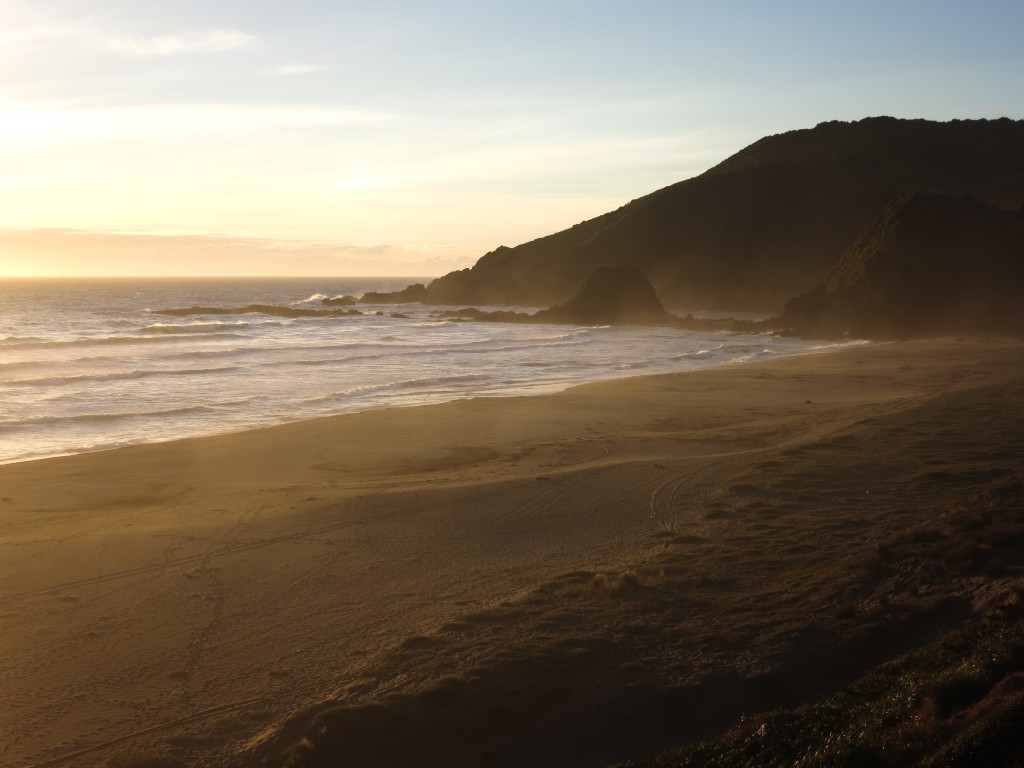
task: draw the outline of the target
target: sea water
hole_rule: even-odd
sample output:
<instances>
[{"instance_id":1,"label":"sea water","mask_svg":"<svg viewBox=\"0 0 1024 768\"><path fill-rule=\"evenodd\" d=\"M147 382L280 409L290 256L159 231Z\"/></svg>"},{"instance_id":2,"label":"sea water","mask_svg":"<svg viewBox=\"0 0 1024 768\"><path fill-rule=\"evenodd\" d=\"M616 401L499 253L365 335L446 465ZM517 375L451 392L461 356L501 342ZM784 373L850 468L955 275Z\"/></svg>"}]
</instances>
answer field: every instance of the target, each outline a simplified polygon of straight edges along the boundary
<instances>
[{"instance_id":1,"label":"sea water","mask_svg":"<svg viewBox=\"0 0 1024 768\"><path fill-rule=\"evenodd\" d=\"M775 356L821 351L837 346L767 335L686 332L672 329L460 322L436 316L443 308L418 305L357 305L360 315L301 317L255 314L160 315L157 311L197 306L231 308L260 304L289 308L323 309L323 298L403 288L417 278L194 279L0 279L0 464L238 430L374 408L408 406L460 399L555 392L580 383L625 376L684 371Z\"/></svg>"}]
</instances>

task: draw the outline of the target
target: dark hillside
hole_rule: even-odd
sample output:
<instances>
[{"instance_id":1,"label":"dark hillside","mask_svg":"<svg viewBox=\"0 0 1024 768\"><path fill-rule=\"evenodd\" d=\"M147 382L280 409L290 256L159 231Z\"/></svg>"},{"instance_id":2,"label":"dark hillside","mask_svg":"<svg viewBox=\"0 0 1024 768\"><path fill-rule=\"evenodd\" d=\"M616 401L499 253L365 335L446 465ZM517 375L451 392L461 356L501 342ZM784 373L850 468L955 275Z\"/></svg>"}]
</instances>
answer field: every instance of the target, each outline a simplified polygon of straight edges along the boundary
<instances>
[{"instance_id":1,"label":"dark hillside","mask_svg":"<svg viewBox=\"0 0 1024 768\"><path fill-rule=\"evenodd\" d=\"M1021 300L1021 288L1024 284L1024 211L1010 212L988 206L974 199L921 193L902 195L893 200L849 248L822 284L812 291L789 302L780 323L807 335L835 335L845 333L876 338L952 333L1024 333L1024 304Z\"/></svg>"},{"instance_id":2,"label":"dark hillside","mask_svg":"<svg viewBox=\"0 0 1024 768\"><path fill-rule=\"evenodd\" d=\"M668 307L779 311L788 299L806 292L823 279L848 246L895 194L927 190L974 197L997 206L1017 208L1024 204L1024 121L998 120L935 122L877 117L853 123L832 122L761 139L698 177L672 185L570 229L512 248L501 247L481 258L473 268L450 273L428 285L428 303L548 305L568 300L595 268L627 263L644 272Z\"/></svg>"}]
</instances>

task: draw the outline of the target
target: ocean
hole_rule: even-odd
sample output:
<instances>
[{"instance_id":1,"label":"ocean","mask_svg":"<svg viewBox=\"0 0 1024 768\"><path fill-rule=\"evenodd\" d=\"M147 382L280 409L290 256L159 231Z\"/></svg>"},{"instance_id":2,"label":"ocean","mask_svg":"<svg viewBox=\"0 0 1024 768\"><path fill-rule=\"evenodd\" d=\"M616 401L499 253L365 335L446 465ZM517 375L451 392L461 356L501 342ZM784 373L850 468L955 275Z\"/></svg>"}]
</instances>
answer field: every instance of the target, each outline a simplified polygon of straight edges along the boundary
<instances>
[{"instance_id":1,"label":"ocean","mask_svg":"<svg viewBox=\"0 0 1024 768\"><path fill-rule=\"evenodd\" d=\"M236 308L255 304L323 310L322 298L400 289L420 278L329 278L194 279L0 279L0 464L240 430L368 409L417 405L466 398L549 393L580 383L626 376L684 371L769 357L825 351L841 345L762 335L686 332L672 329L455 322L434 316L440 308L418 305L356 305L363 315L290 317L268 314L222 314L160 315L159 310L192 307Z\"/></svg>"}]
</instances>

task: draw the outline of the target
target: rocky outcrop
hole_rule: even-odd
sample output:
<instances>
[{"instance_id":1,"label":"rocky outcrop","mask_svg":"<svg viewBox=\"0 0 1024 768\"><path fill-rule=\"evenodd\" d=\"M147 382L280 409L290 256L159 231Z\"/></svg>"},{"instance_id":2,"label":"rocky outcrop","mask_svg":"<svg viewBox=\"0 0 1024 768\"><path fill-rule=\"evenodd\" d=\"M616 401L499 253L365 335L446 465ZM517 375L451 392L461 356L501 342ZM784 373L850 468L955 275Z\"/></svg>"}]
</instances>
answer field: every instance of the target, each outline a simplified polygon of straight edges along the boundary
<instances>
[{"instance_id":1,"label":"rocky outcrop","mask_svg":"<svg viewBox=\"0 0 1024 768\"><path fill-rule=\"evenodd\" d=\"M680 318L666 311L650 283L638 269L627 265L598 268L587 278L578 294L570 300L533 314L536 322L567 323L586 325L618 325L679 326Z\"/></svg>"},{"instance_id":2,"label":"rocky outcrop","mask_svg":"<svg viewBox=\"0 0 1024 768\"><path fill-rule=\"evenodd\" d=\"M359 299L359 303L370 304L390 304L426 302L427 296L427 289L422 283L415 283L400 291L386 292L367 292Z\"/></svg>"},{"instance_id":3,"label":"rocky outcrop","mask_svg":"<svg viewBox=\"0 0 1024 768\"><path fill-rule=\"evenodd\" d=\"M638 270L628 264L596 269L587 279L575 297L566 302L532 314L509 311L484 311L473 307L439 312L440 316L457 319L496 322L568 324L577 325L631 325L685 327L684 320L665 310L649 282Z\"/></svg>"},{"instance_id":4,"label":"rocky outcrop","mask_svg":"<svg viewBox=\"0 0 1024 768\"><path fill-rule=\"evenodd\" d=\"M353 296L340 296L322 299L322 304L326 306L352 306L358 303L358 299Z\"/></svg>"}]
</instances>

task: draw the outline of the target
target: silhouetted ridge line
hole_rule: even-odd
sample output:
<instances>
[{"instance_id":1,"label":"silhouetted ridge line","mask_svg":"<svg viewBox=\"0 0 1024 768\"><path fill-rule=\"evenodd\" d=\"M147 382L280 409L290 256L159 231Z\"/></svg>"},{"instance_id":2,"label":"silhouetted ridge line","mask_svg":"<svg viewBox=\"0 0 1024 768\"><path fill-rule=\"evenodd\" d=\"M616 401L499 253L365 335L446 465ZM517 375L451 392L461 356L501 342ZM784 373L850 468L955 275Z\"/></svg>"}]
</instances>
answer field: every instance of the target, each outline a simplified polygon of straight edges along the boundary
<instances>
[{"instance_id":1,"label":"silhouetted ridge line","mask_svg":"<svg viewBox=\"0 0 1024 768\"><path fill-rule=\"evenodd\" d=\"M763 138L704 173L642 197L618 209L565 230L512 248L502 246L483 256L472 268L452 272L429 283L423 302L437 304L508 304L548 306L569 300L593 269L627 263L645 274L667 307L779 311L789 298L803 294L820 282L854 239L895 195L910 192L941 192L957 196L970 195L997 207L1017 208L1024 204L1024 122L1005 119L938 122L877 117L852 123L834 122Z\"/></svg>"}]
</instances>

